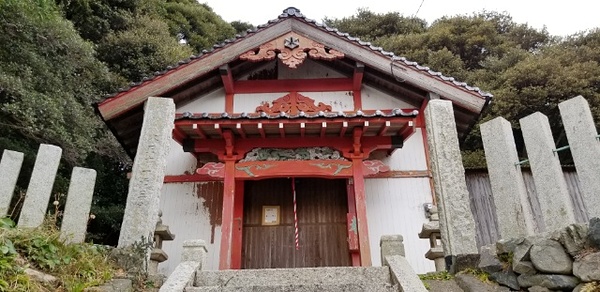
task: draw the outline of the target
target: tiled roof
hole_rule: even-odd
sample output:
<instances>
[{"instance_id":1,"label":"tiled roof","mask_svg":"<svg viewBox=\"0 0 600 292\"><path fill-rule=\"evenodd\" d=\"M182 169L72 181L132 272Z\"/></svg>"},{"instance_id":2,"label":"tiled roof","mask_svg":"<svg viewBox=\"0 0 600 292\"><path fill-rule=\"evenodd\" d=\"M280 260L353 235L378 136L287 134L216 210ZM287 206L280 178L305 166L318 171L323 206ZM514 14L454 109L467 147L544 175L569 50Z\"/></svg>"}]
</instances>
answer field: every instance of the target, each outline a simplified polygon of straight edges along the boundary
<instances>
[{"instance_id":1,"label":"tiled roof","mask_svg":"<svg viewBox=\"0 0 600 292\"><path fill-rule=\"evenodd\" d=\"M284 10L277 18L269 21L265 24L259 25L254 29L248 29L244 35L237 35L233 38L224 40L223 42L216 44L209 50L204 50L197 55L193 55L173 66L168 66L165 70L154 72L153 76L143 78L140 82L131 82L127 88L120 88L118 92L107 96L108 97L114 97L120 93L128 91L135 87L139 86L160 76L183 65L210 54L234 43L250 35L258 32L288 18L297 18L318 28L327 32L336 34L384 56L389 57L392 61L396 61L438 78L441 80L463 88L469 91L475 92L486 99L493 96L491 93L482 91L477 87L473 87L464 82L459 82L453 77L446 76L439 72L431 70L429 67L422 66L415 62L407 60L405 57L396 56L394 53L383 50L383 48L375 46L369 42L361 41L358 37L353 37L346 33L341 32L337 29L315 21L304 16L298 8L290 7Z\"/></svg>"},{"instance_id":2,"label":"tiled roof","mask_svg":"<svg viewBox=\"0 0 600 292\"><path fill-rule=\"evenodd\" d=\"M348 118L363 117L367 118L380 117L395 117L399 116L404 117L414 117L418 115L419 111L417 110L407 110L397 109L382 111L383 110L367 111L372 113L366 113L362 111L350 112L325 112L321 111L313 114L309 114L301 112L297 115L289 115L283 112L276 114L272 114L270 115L264 112L256 113L252 113L230 114L226 113L216 114L204 113L198 114L194 114L187 112L177 115L176 120L188 119L192 120L211 119L209 120L226 119L233 120L244 119L248 120L257 119L280 119L284 118L291 119L310 118L308 119L317 118L336 118L341 117Z\"/></svg>"}]
</instances>

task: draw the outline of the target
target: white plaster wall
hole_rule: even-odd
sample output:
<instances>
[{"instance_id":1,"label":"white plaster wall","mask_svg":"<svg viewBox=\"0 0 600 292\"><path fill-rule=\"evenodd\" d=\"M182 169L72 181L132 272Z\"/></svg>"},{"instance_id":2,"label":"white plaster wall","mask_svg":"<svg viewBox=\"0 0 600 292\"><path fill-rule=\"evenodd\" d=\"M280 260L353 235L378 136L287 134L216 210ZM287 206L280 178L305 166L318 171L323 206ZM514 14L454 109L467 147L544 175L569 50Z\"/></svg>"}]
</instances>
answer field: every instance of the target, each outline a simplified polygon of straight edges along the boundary
<instances>
[{"instance_id":1,"label":"white plaster wall","mask_svg":"<svg viewBox=\"0 0 600 292\"><path fill-rule=\"evenodd\" d=\"M327 105L331 105L334 112L341 111L352 111L354 106L353 103L353 97L347 92L299 92L303 95L315 100L315 105L318 105L320 101ZM280 93L270 93L248 94L236 94L234 97L234 112L239 113L243 112L254 113L256 109L261 103L266 102L272 105L272 101L284 96L288 94L288 92L282 92Z\"/></svg>"},{"instance_id":2,"label":"white plaster wall","mask_svg":"<svg viewBox=\"0 0 600 292\"><path fill-rule=\"evenodd\" d=\"M176 113L190 112L193 113L221 113L225 111L225 92L223 88L218 89L192 101L181 106L176 109Z\"/></svg>"},{"instance_id":3,"label":"white plaster wall","mask_svg":"<svg viewBox=\"0 0 600 292\"><path fill-rule=\"evenodd\" d=\"M414 107L407 103L402 101L398 98L378 90L374 88L363 84L361 94L362 104L363 110L373 110L392 109L396 108L405 109L413 109Z\"/></svg>"},{"instance_id":4,"label":"white plaster wall","mask_svg":"<svg viewBox=\"0 0 600 292\"><path fill-rule=\"evenodd\" d=\"M163 215L162 219L164 224L168 225L172 233L176 235L174 241L167 241L163 242L163 249L168 255L169 259L159 265L159 272L169 276L180 262L183 242L190 239L202 239L206 241L208 251L205 269L210 270L218 270L219 250L221 234L221 226L216 226L214 232L214 240L211 244L211 231L210 216L207 210L203 206L204 199L198 197L196 193L196 188L198 183L171 183L163 185L163 191L160 204Z\"/></svg>"},{"instance_id":5,"label":"white plaster wall","mask_svg":"<svg viewBox=\"0 0 600 292\"><path fill-rule=\"evenodd\" d=\"M281 97L289 93L287 92L282 92L278 93L269 93L247 94L238 94L234 95L234 104L233 108L235 113L240 113L244 112L249 113L255 113L256 108L263 103L267 102L271 103L272 101Z\"/></svg>"},{"instance_id":6,"label":"white plaster wall","mask_svg":"<svg viewBox=\"0 0 600 292\"><path fill-rule=\"evenodd\" d=\"M427 170L427 166L422 133L421 129L416 129L416 132L410 136L408 140L404 141L403 148L394 150L390 156L380 160L387 165L393 170Z\"/></svg>"},{"instance_id":7,"label":"white plaster wall","mask_svg":"<svg viewBox=\"0 0 600 292\"><path fill-rule=\"evenodd\" d=\"M349 77L316 62L312 60L307 57L304 62L294 69L288 67L279 60L277 61L278 69L278 79L306 79L329 78L344 78Z\"/></svg>"},{"instance_id":8,"label":"white plaster wall","mask_svg":"<svg viewBox=\"0 0 600 292\"><path fill-rule=\"evenodd\" d=\"M430 203L431 193L428 178L393 178L389 179L365 179L365 190L367 205L367 216L372 262L374 266L381 266L380 249L380 236L398 234L403 235L406 258L413 268L418 274L435 271L435 267L433 261L426 259L424 255L430 248L429 239L419 239L418 234L421 230L423 223L427 222L423 207L423 203Z\"/></svg>"},{"instance_id":9,"label":"white plaster wall","mask_svg":"<svg viewBox=\"0 0 600 292\"><path fill-rule=\"evenodd\" d=\"M218 270L218 259L221 230L220 226L216 226L214 232L214 240L212 244L210 243L211 237L211 231L210 216L207 210L203 206L203 199L198 197L196 190L198 183L169 183L163 185L161 196L160 205L163 214L162 219L163 223L169 226L171 232L176 235L174 241L165 241L163 244L163 249L169 257L167 261L159 264L159 272L169 275L175 268L179 264L181 256L183 241L190 239L204 239L208 244L208 257L206 263L206 269ZM170 153L167 159L166 175L180 175L186 172L191 172L195 171L197 162L194 156L188 153L183 152L181 145L172 140L171 145Z\"/></svg>"}]
</instances>

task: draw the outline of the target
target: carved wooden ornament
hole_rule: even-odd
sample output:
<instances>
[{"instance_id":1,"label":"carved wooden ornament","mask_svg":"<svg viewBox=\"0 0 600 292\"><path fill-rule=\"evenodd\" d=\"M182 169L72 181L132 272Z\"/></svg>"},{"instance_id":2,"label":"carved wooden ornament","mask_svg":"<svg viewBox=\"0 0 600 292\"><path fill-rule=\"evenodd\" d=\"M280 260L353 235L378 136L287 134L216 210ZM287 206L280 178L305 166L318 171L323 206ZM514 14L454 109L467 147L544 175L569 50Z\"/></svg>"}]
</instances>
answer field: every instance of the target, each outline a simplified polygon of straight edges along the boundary
<instances>
[{"instance_id":1,"label":"carved wooden ornament","mask_svg":"<svg viewBox=\"0 0 600 292\"><path fill-rule=\"evenodd\" d=\"M292 92L284 96L273 101L271 106L267 103L261 105L256 108L256 112L264 112L268 114L272 114L283 113L290 115L298 115L300 111L307 113L316 113L320 111L326 112L330 112L332 109L332 107L321 102L317 105L315 105L315 101L312 99L296 92Z\"/></svg>"},{"instance_id":2,"label":"carved wooden ornament","mask_svg":"<svg viewBox=\"0 0 600 292\"><path fill-rule=\"evenodd\" d=\"M307 55L314 59L333 60L343 58L344 54L333 49L326 49L324 45L294 33L291 33L284 36L264 44L260 46L258 52L252 50L240 55L240 59L256 62L266 60L273 60L277 56L286 65L290 68L295 68L303 62L307 56Z\"/></svg>"}]
</instances>

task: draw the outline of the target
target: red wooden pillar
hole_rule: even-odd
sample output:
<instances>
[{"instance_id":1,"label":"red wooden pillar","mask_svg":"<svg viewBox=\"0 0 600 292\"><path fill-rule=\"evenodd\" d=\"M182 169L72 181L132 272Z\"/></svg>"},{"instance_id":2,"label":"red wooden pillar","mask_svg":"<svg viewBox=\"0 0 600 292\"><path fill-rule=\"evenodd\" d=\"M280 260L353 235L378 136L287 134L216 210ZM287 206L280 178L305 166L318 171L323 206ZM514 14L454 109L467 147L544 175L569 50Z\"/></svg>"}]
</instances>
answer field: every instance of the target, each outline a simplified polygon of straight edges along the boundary
<instances>
[{"instance_id":1,"label":"red wooden pillar","mask_svg":"<svg viewBox=\"0 0 600 292\"><path fill-rule=\"evenodd\" d=\"M219 270L232 269L231 255L232 257L232 235L234 227L234 214L235 192L235 180L234 173L235 159L225 159L225 169L224 184L223 205L221 231L221 239L219 259Z\"/></svg>"},{"instance_id":2,"label":"red wooden pillar","mask_svg":"<svg viewBox=\"0 0 600 292\"><path fill-rule=\"evenodd\" d=\"M234 199L234 219L232 237L231 267L231 269L241 269L242 254L243 240L242 242L243 222L243 214L244 202L243 198L244 194L244 181L236 181L235 184L236 185Z\"/></svg>"},{"instance_id":3,"label":"red wooden pillar","mask_svg":"<svg viewBox=\"0 0 600 292\"><path fill-rule=\"evenodd\" d=\"M346 187L347 187L348 210L347 219L347 224L348 240L349 250L351 258L352 266L360 266L360 254L358 238L358 232L356 222L356 208L354 188L354 184L352 179L348 179Z\"/></svg>"},{"instance_id":4,"label":"red wooden pillar","mask_svg":"<svg viewBox=\"0 0 600 292\"><path fill-rule=\"evenodd\" d=\"M356 212L356 217L359 240L361 266L371 266L371 256L367 222L366 201L364 185L363 160L363 155L361 147L361 141L363 132L361 128L354 128L353 137L353 154L351 155L353 166L353 176Z\"/></svg>"}]
</instances>

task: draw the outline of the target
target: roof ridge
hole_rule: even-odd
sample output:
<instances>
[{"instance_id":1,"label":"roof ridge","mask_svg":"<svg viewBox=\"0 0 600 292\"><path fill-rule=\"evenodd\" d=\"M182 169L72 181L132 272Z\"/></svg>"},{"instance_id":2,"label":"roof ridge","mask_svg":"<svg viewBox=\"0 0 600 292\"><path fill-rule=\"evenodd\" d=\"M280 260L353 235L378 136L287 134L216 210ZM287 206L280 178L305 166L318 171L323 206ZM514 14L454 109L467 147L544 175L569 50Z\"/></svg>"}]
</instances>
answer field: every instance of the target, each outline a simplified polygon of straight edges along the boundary
<instances>
[{"instance_id":1,"label":"roof ridge","mask_svg":"<svg viewBox=\"0 0 600 292\"><path fill-rule=\"evenodd\" d=\"M363 46L390 58L391 62L399 61L406 65L414 68L419 71L425 72L434 77L436 77L443 81L476 93L485 98L490 98L494 96L489 92L483 91L478 87L471 86L464 82L457 81L454 77L444 75L440 72L432 70L428 67L419 65L417 62L407 60L405 57L395 55L393 52L386 51L381 47L374 46L371 42L362 41L360 38L351 36L350 34L340 31L336 28L330 27L325 24L317 22L316 20L310 19L303 15L299 9L294 7L288 7L275 19L269 20L267 23L259 25L255 28L246 30L246 33L242 35L238 34L231 38L223 40L222 42L214 44L211 48L202 50L199 54L190 56L188 59L181 60L176 64L171 66L167 66L165 70L154 72L152 76L144 77L138 82L131 82L126 88L119 88L117 92L105 96L105 99L111 98L128 91L180 67L210 54L252 34L254 34L277 23L281 22L282 19L297 18L318 28L320 28Z\"/></svg>"}]
</instances>

